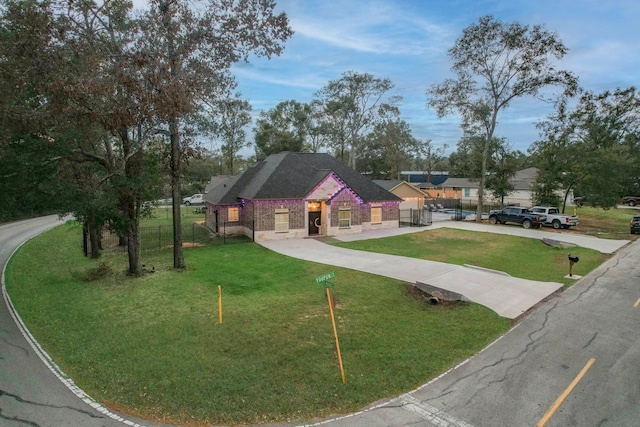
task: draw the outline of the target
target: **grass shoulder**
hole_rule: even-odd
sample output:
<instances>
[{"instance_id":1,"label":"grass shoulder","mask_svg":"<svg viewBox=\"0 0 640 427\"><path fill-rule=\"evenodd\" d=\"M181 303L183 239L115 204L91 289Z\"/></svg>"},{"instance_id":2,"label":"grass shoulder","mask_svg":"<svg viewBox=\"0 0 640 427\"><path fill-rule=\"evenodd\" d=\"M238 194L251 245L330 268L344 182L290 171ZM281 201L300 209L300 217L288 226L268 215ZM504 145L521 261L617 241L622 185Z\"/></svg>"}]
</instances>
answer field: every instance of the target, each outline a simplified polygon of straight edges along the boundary
<instances>
[{"instance_id":1,"label":"grass shoulder","mask_svg":"<svg viewBox=\"0 0 640 427\"><path fill-rule=\"evenodd\" d=\"M579 226L571 230L573 232L589 235L601 238L614 239L624 239L635 240L638 236L630 234L629 227L630 220L634 214L640 213L639 209L621 206L616 208L606 209L590 207L585 206L576 209L580 222Z\"/></svg>"}]
</instances>

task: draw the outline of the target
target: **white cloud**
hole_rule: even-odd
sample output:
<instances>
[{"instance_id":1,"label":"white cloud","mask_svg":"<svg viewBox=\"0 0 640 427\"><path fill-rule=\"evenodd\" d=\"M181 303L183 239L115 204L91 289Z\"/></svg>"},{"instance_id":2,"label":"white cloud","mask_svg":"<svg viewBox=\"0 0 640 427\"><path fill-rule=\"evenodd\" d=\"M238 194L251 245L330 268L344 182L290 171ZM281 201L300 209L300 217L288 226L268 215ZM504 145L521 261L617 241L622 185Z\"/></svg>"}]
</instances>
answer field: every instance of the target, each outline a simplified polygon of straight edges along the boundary
<instances>
[{"instance_id":1,"label":"white cloud","mask_svg":"<svg viewBox=\"0 0 640 427\"><path fill-rule=\"evenodd\" d=\"M265 72L258 69L249 69L236 67L234 70L234 74L241 79L249 79L255 82L265 83L275 85L311 89L317 89L326 83L326 81L317 79L316 81L308 75L301 75L297 76L293 75L284 75L282 70L270 70L276 72Z\"/></svg>"}]
</instances>

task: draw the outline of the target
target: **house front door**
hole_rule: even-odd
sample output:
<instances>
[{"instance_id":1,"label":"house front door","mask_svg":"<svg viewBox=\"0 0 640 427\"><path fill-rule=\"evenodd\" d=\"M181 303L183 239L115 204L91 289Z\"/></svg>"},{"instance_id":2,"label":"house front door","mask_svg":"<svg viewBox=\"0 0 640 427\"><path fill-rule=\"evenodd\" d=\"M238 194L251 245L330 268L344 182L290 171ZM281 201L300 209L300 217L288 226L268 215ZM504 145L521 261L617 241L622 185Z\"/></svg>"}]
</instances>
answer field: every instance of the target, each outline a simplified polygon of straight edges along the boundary
<instances>
[{"instance_id":1,"label":"house front door","mask_svg":"<svg viewBox=\"0 0 640 427\"><path fill-rule=\"evenodd\" d=\"M320 233L321 221L321 213L322 212L319 211L315 212L310 212L308 213L309 221L308 231L309 235L317 235Z\"/></svg>"}]
</instances>

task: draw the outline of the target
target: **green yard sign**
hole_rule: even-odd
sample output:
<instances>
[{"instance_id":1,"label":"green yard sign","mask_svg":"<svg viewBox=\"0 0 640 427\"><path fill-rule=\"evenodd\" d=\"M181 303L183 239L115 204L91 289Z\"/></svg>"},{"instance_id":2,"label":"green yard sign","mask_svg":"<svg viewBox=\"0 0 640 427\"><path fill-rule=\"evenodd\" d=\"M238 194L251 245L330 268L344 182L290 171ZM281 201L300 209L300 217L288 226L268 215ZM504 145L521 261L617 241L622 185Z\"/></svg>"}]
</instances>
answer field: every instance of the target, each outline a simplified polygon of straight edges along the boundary
<instances>
[{"instance_id":1,"label":"green yard sign","mask_svg":"<svg viewBox=\"0 0 640 427\"><path fill-rule=\"evenodd\" d=\"M322 284L327 288L333 288L334 284L330 282L329 283L329 279L335 278L335 274L334 272L330 272L317 277L315 279L318 284Z\"/></svg>"},{"instance_id":2,"label":"green yard sign","mask_svg":"<svg viewBox=\"0 0 640 427\"><path fill-rule=\"evenodd\" d=\"M332 278L335 278L335 274L334 272L330 272L317 277L315 279L317 283L321 283L326 281Z\"/></svg>"}]
</instances>

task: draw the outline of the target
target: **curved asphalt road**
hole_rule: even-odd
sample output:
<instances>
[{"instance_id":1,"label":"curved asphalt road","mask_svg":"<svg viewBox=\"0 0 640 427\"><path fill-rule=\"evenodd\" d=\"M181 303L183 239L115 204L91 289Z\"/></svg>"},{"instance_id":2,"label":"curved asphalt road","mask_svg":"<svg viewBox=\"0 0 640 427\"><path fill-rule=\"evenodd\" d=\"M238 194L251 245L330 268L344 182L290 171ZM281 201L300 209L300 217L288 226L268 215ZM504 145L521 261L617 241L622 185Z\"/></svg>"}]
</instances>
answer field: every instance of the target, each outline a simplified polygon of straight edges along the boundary
<instances>
[{"instance_id":1,"label":"curved asphalt road","mask_svg":"<svg viewBox=\"0 0 640 427\"><path fill-rule=\"evenodd\" d=\"M22 326L11 304L5 289L4 278L4 270L7 262L15 250L27 240L62 223L56 216L50 216L30 220L17 222L0 226L0 270L2 270L2 291L4 303L0 303L0 427L110 427L137 426L160 427L161 425L123 417L106 409L87 396L56 368L54 364Z\"/></svg>"}]
</instances>

